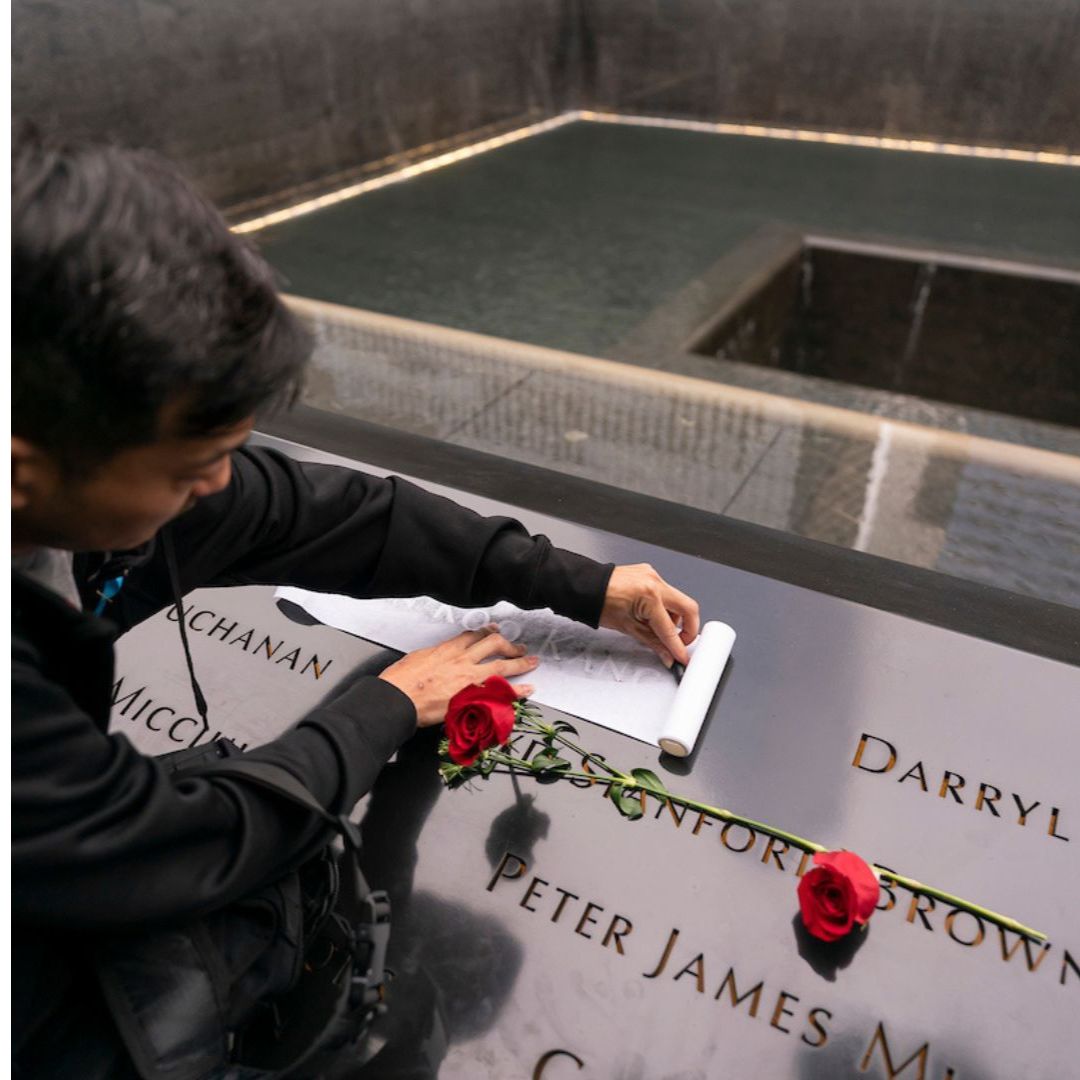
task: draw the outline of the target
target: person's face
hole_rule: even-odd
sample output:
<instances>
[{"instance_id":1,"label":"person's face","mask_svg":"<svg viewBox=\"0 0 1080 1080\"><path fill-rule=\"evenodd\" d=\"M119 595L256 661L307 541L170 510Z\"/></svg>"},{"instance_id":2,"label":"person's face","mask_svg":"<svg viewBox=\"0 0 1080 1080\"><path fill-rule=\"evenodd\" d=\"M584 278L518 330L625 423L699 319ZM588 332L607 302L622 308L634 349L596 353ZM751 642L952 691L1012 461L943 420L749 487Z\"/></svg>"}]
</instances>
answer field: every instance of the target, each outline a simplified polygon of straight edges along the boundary
<instances>
[{"instance_id":1,"label":"person's face","mask_svg":"<svg viewBox=\"0 0 1080 1080\"><path fill-rule=\"evenodd\" d=\"M164 434L153 443L122 450L85 478L67 478L51 456L21 438L12 437L12 537L14 550L45 546L75 551L127 550L148 541L163 525L194 505L200 499L226 488L231 476L230 452L243 444L251 432L254 421L250 418L211 435L195 437ZM163 429L169 431L167 409Z\"/></svg>"}]
</instances>

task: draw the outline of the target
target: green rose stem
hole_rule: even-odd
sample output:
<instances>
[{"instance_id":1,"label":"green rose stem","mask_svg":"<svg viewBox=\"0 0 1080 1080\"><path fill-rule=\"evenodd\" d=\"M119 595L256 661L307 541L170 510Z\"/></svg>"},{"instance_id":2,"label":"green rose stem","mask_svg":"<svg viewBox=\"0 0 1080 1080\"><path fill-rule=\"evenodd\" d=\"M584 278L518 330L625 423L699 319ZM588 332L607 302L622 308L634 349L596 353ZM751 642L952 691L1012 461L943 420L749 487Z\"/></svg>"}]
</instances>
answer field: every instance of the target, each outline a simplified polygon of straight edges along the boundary
<instances>
[{"instance_id":1,"label":"green rose stem","mask_svg":"<svg viewBox=\"0 0 1080 1080\"><path fill-rule=\"evenodd\" d=\"M525 733L552 738L610 774L611 780L606 780L591 773L538 768L530 762L495 751L487 751L488 760L509 766L512 773L515 768L523 768L532 773L552 772L560 778L579 778L619 785L624 793L640 790L664 802L669 801L725 822L737 824L773 837L808 852L823 852L830 849L807 839L733 812L665 791L656 791L642 785L637 779L614 768L604 760L578 746L553 726L545 724L536 713L519 707L518 716L524 723L518 728ZM872 863L872 868L880 878L914 893L926 895L951 907L967 911L1004 928L1038 941L1047 941L1047 935L1024 925L1013 919Z\"/></svg>"},{"instance_id":2,"label":"green rose stem","mask_svg":"<svg viewBox=\"0 0 1080 1080\"><path fill-rule=\"evenodd\" d=\"M1039 941L1045 941L1047 936L1012 919L956 896L881 867L872 863L872 868L879 877L911 892L928 896L955 908L965 910L1012 931ZM738 824L785 841L806 851L821 852L830 850L824 846L771 826L722 809L669 793L663 796L650 792L662 801L666 799L724 821Z\"/></svg>"}]
</instances>

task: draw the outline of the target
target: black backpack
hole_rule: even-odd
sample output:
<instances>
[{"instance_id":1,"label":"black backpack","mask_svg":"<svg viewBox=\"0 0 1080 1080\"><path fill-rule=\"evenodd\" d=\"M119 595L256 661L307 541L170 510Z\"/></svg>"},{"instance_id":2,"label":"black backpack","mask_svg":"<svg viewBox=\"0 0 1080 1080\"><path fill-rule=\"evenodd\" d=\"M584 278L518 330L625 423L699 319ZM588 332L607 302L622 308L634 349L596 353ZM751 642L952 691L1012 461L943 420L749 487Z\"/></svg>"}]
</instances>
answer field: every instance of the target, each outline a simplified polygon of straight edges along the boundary
<instances>
[{"instance_id":1,"label":"black backpack","mask_svg":"<svg viewBox=\"0 0 1080 1080\"><path fill-rule=\"evenodd\" d=\"M371 1020L384 1009L384 964L389 935L389 901L385 892L370 890L359 868L360 831L346 816L331 815L291 773L275 765L248 760L230 741L221 739L205 747L161 757L171 771L221 775L260 786L324 819L341 836L340 850L331 844L300 868L234 904L184 925L111 937L95 948L96 969L111 1013L137 1071L144 1080L227 1080L232 1077L314 1078L353 1047L358 1051Z\"/></svg>"}]
</instances>

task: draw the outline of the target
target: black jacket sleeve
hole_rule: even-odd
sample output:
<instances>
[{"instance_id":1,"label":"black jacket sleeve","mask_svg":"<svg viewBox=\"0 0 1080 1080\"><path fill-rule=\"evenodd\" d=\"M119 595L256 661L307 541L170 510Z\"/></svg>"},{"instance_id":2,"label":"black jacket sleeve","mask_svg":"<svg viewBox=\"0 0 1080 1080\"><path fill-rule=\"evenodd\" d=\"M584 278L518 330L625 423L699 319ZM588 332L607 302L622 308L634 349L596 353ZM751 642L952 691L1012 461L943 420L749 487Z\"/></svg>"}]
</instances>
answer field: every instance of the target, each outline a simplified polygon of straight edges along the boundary
<instances>
[{"instance_id":1,"label":"black jacket sleeve","mask_svg":"<svg viewBox=\"0 0 1080 1080\"><path fill-rule=\"evenodd\" d=\"M345 468L297 462L271 449L246 448L234 454L232 479L227 489L207 499L168 527L173 530L184 592L201 585L284 584L364 598L427 595L460 606L482 606L504 598L523 608L550 607L560 614L595 627L599 620L612 567L552 546L545 536L530 536L518 522L506 517L484 517L394 476L385 480ZM159 552L122 590L118 616L127 626L172 602L163 556Z\"/></svg>"},{"instance_id":2,"label":"black jacket sleeve","mask_svg":"<svg viewBox=\"0 0 1080 1080\"><path fill-rule=\"evenodd\" d=\"M69 928L136 925L193 916L234 900L299 863L326 834L305 812L239 780L167 775L160 762L138 753L122 735L108 735L50 671L50 665L27 639L13 639L13 912L22 921ZM273 451L251 449L236 453L231 484L172 524L184 592L201 585L280 583L365 597L428 594L461 606L507 599L523 607L547 607L596 626L611 568L555 548L508 518L484 518L398 479L378 479L346 469L297 463ZM415 712L409 699L388 683L368 677L310 713L291 731L251 754L289 769L333 812L346 812L370 787L385 761L415 728ZM173 602L161 549L132 573L113 612L124 628Z\"/></svg>"},{"instance_id":3,"label":"black jacket sleeve","mask_svg":"<svg viewBox=\"0 0 1080 1080\"><path fill-rule=\"evenodd\" d=\"M45 664L32 646L13 639L12 812L12 914L22 922L65 928L127 927L194 916L228 903L299 864L326 835L324 826L305 811L242 781L166 773L160 761L140 754L123 736L106 734L58 682L48 676ZM253 759L275 762L293 773L331 812L347 812L370 787L386 760L415 728L415 712L408 698L382 679L364 679L304 719L290 732L248 755Z\"/></svg>"}]
</instances>

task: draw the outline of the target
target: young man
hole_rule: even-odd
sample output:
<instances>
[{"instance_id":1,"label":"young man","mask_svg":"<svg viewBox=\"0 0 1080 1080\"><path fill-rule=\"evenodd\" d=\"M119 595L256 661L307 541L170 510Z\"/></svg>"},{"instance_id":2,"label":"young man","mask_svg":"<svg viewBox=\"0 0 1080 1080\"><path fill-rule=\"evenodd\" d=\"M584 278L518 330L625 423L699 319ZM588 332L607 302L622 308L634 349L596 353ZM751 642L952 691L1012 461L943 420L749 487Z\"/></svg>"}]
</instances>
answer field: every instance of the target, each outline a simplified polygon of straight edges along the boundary
<instances>
[{"instance_id":1,"label":"young man","mask_svg":"<svg viewBox=\"0 0 1080 1080\"><path fill-rule=\"evenodd\" d=\"M508 518L484 518L396 478L380 479L243 447L258 412L294 399L309 350L308 337L278 298L270 269L167 164L153 155L106 148L54 146L30 132L18 137L13 159L12 650L13 1044L17 1075L32 1077L127 1077L131 1067L102 1004L88 955L96 939L113 932L178 923L223 907L295 867L328 838L324 826L253 786L225 778L179 778L108 730L115 636L178 599L170 581L168 548L175 550L179 593L201 586L282 583L364 597L429 594L456 605L487 605L501 598L625 631L679 662L698 630L697 606L645 566L612 568L555 548ZM288 733L247 756L286 768L333 814L348 813L401 742L421 726L438 724L454 692L493 673L520 681L537 663L495 632L477 631L409 655L306 716Z\"/></svg>"}]
</instances>

